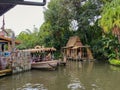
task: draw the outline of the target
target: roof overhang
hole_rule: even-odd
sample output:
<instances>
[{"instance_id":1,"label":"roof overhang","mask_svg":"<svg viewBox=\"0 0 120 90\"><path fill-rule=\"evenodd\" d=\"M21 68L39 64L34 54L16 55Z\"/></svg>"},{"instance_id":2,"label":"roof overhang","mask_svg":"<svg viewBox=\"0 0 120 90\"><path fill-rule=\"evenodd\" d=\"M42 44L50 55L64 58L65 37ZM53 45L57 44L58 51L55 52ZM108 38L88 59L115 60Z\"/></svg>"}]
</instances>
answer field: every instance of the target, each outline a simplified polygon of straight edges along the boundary
<instances>
[{"instance_id":1,"label":"roof overhang","mask_svg":"<svg viewBox=\"0 0 120 90\"><path fill-rule=\"evenodd\" d=\"M65 47L61 47L64 49L72 48L74 46L67 46Z\"/></svg>"},{"instance_id":2,"label":"roof overhang","mask_svg":"<svg viewBox=\"0 0 120 90\"><path fill-rule=\"evenodd\" d=\"M4 4L8 4L17 5L17 4L24 5L31 5L40 6L44 6L46 4L46 0L37 0L40 1L40 2L37 2L33 0L34 1L30 0L0 0L0 3ZM41 2L41 1L42 1L43 2Z\"/></svg>"},{"instance_id":3,"label":"roof overhang","mask_svg":"<svg viewBox=\"0 0 120 90\"><path fill-rule=\"evenodd\" d=\"M1 4L0 2L0 17L2 15L15 6L16 5L8 4Z\"/></svg>"},{"instance_id":4,"label":"roof overhang","mask_svg":"<svg viewBox=\"0 0 120 90\"><path fill-rule=\"evenodd\" d=\"M40 2L30 1L32 0L28 1L30 0L25 1L27 0L0 0L0 16L4 14L6 12L12 8L16 5L27 5L40 6L44 6L46 4L46 0L38 0L43 2Z\"/></svg>"},{"instance_id":5,"label":"roof overhang","mask_svg":"<svg viewBox=\"0 0 120 90\"><path fill-rule=\"evenodd\" d=\"M8 42L12 43L12 39L7 37L0 36L0 43L6 43L7 45ZM17 40L15 40L15 44L21 44L21 42Z\"/></svg>"},{"instance_id":6,"label":"roof overhang","mask_svg":"<svg viewBox=\"0 0 120 90\"><path fill-rule=\"evenodd\" d=\"M91 46L74 46L72 49L84 48L87 48Z\"/></svg>"}]
</instances>

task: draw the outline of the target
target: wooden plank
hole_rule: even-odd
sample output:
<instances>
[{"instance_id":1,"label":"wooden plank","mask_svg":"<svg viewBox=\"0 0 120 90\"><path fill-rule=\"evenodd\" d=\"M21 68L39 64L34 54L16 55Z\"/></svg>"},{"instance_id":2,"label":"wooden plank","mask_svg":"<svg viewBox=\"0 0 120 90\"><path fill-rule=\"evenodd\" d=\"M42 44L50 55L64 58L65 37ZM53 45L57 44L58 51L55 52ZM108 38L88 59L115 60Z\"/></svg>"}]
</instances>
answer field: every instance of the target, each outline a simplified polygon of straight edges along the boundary
<instances>
[{"instance_id":1,"label":"wooden plank","mask_svg":"<svg viewBox=\"0 0 120 90\"><path fill-rule=\"evenodd\" d=\"M0 77L6 75L6 73L2 73L4 74L0 74Z\"/></svg>"},{"instance_id":2,"label":"wooden plank","mask_svg":"<svg viewBox=\"0 0 120 90\"><path fill-rule=\"evenodd\" d=\"M4 70L0 70L0 74L9 73L13 71L10 69L6 69Z\"/></svg>"}]
</instances>

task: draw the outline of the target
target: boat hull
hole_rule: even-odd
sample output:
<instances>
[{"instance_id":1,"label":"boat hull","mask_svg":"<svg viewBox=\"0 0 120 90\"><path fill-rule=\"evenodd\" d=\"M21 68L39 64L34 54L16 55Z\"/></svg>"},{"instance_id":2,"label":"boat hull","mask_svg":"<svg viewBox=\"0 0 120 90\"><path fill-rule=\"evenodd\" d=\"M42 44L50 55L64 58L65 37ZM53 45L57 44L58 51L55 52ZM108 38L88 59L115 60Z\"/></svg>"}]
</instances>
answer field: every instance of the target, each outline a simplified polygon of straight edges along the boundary
<instances>
[{"instance_id":1,"label":"boat hull","mask_svg":"<svg viewBox=\"0 0 120 90\"><path fill-rule=\"evenodd\" d=\"M55 60L51 60L53 61L48 61L36 62L32 63L31 66L32 69L53 69L57 68L58 62Z\"/></svg>"}]
</instances>

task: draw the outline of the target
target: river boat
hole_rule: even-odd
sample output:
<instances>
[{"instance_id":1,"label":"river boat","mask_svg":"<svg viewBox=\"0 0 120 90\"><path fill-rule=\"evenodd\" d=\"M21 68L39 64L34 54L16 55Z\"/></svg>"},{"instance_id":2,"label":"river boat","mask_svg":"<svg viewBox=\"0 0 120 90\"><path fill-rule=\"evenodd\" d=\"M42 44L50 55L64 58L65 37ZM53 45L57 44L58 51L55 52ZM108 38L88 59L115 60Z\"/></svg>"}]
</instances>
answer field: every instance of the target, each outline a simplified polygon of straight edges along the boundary
<instances>
[{"instance_id":1,"label":"river boat","mask_svg":"<svg viewBox=\"0 0 120 90\"><path fill-rule=\"evenodd\" d=\"M31 66L33 70L34 69L48 69L55 70L56 69L58 65L58 61L56 60L52 60L50 61L46 61L36 62L32 62Z\"/></svg>"},{"instance_id":2,"label":"river boat","mask_svg":"<svg viewBox=\"0 0 120 90\"><path fill-rule=\"evenodd\" d=\"M54 60L54 57L53 52L57 50L56 49L52 47L47 47L39 46L37 45L36 47L32 49L28 49L27 52L28 50L31 54L32 61L31 66L32 69L48 69L55 70L57 68L58 64L58 60Z\"/></svg>"}]
</instances>

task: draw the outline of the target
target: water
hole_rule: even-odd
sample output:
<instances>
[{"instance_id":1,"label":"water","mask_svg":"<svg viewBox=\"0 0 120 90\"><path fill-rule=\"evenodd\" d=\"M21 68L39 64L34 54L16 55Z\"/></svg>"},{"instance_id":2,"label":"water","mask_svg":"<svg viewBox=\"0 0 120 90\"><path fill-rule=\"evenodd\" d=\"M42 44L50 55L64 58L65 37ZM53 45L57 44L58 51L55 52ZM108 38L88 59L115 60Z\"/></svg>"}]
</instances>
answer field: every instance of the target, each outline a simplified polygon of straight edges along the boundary
<instances>
[{"instance_id":1,"label":"water","mask_svg":"<svg viewBox=\"0 0 120 90\"><path fill-rule=\"evenodd\" d=\"M65 67L59 67L58 70L54 71L47 71L33 70L25 72L20 74L16 74L11 76L8 76L0 78L0 90L120 90L120 67L111 66L111 65L98 62L94 63L95 62L79 62L69 61Z\"/></svg>"}]
</instances>

